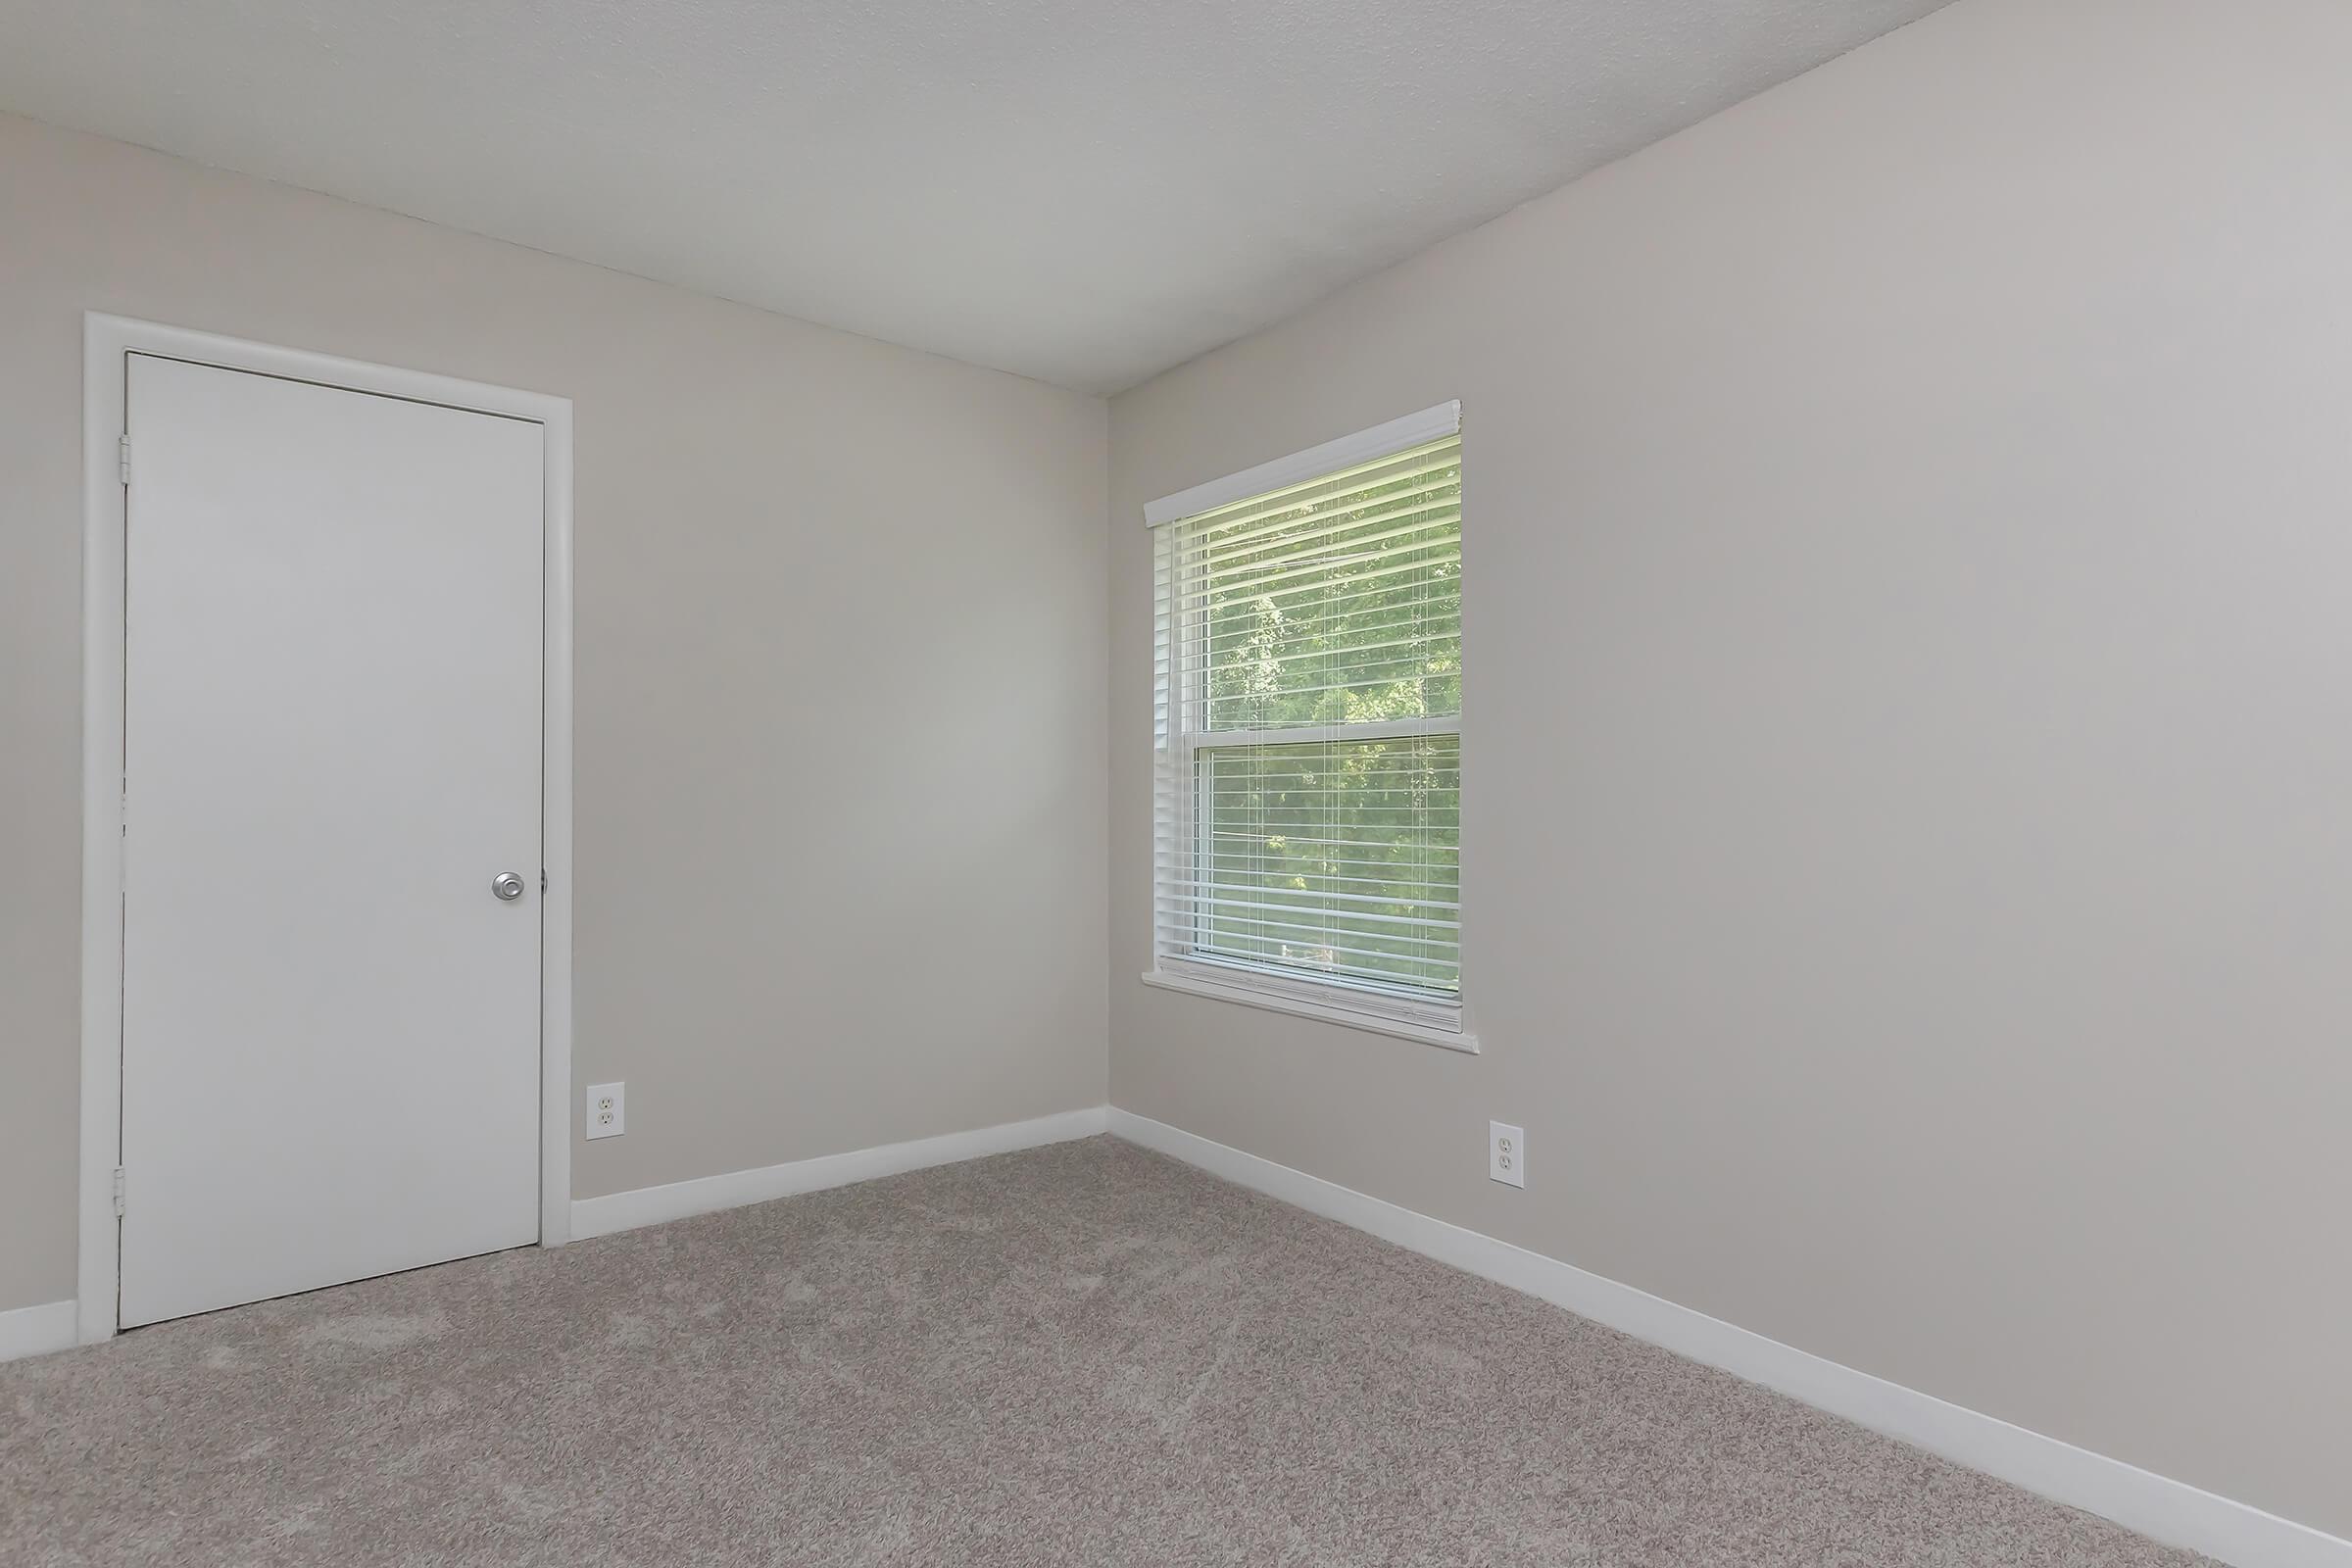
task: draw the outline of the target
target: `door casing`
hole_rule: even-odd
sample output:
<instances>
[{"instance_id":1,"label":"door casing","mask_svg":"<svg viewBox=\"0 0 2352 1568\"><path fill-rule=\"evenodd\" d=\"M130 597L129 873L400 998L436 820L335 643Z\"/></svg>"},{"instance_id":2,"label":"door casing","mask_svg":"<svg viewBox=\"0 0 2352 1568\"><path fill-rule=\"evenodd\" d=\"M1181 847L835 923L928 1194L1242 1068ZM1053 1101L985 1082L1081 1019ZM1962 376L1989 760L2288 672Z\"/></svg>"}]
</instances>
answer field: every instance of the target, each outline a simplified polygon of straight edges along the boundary
<instances>
[{"instance_id":1,"label":"door casing","mask_svg":"<svg viewBox=\"0 0 2352 1568\"><path fill-rule=\"evenodd\" d=\"M532 420L546 431L542 776L543 863L548 882L542 906L539 1244L552 1247L569 1240L572 1004L572 430L569 399L262 344L95 312L84 319L83 816L77 1339L90 1345L118 1332L119 1240L114 1174L122 1162L122 831L125 514L122 444L125 426L125 356L132 352Z\"/></svg>"}]
</instances>

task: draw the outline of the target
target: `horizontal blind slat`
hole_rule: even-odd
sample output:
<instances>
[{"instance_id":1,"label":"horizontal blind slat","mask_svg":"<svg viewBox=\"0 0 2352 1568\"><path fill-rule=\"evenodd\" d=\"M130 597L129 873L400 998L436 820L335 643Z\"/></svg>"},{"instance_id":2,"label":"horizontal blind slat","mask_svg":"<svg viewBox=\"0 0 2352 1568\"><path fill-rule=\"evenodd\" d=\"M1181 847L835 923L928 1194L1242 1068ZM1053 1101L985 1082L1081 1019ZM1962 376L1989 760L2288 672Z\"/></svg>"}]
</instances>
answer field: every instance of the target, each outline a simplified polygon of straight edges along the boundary
<instances>
[{"instance_id":1,"label":"horizontal blind slat","mask_svg":"<svg viewBox=\"0 0 2352 1568\"><path fill-rule=\"evenodd\" d=\"M1379 506L1350 513L1326 514L1313 524L1269 528L1245 539L1182 541L1185 563L1212 577L1240 575L1275 563L1339 564L1341 558L1376 542L1418 534L1450 535L1455 531L1460 510L1459 490L1449 486L1383 498Z\"/></svg>"},{"instance_id":2,"label":"horizontal blind slat","mask_svg":"<svg viewBox=\"0 0 2352 1568\"><path fill-rule=\"evenodd\" d=\"M1328 500L1424 480L1427 475L1459 466L1452 450L1459 442L1449 439L1314 480L1307 481L1203 513L1175 524L1197 537L1212 531L1225 531L1268 518L1320 507Z\"/></svg>"}]
</instances>

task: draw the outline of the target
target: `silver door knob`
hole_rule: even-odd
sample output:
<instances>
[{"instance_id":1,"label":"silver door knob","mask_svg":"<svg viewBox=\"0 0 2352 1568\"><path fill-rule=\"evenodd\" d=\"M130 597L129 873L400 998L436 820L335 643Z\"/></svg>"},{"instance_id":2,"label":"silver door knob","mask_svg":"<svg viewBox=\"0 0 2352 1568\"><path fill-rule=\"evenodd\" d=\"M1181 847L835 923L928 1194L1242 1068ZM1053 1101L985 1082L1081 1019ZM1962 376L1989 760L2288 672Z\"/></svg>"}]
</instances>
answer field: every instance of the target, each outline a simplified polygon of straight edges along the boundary
<instances>
[{"instance_id":1,"label":"silver door knob","mask_svg":"<svg viewBox=\"0 0 2352 1568\"><path fill-rule=\"evenodd\" d=\"M492 885L496 897L503 901L511 902L519 898L524 890L524 883L517 873L504 872L494 878Z\"/></svg>"}]
</instances>

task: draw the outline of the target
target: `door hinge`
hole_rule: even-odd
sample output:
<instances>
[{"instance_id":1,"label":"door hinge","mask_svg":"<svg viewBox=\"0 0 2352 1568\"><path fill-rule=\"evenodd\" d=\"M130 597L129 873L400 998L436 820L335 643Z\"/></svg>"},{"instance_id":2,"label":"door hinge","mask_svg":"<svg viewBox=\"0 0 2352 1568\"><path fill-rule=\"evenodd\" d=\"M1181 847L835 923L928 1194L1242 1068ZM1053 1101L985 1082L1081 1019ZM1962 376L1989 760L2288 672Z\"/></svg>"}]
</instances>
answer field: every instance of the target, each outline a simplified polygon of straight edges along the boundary
<instances>
[{"instance_id":1,"label":"door hinge","mask_svg":"<svg viewBox=\"0 0 2352 1568\"><path fill-rule=\"evenodd\" d=\"M114 1212L117 1217L122 1217L125 1211L125 1173L122 1167L117 1166L113 1174L113 1200Z\"/></svg>"},{"instance_id":2,"label":"door hinge","mask_svg":"<svg viewBox=\"0 0 2352 1568\"><path fill-rule=\"evenodd\" d=\"M131 482L131 440L125 432L119 440L119 458L121 482L126 486Z\"/></svg>"},{"instance_id":3,"label":"door hinge","mask_svg":"<svg viewBox=\"0 0 2352 1568\"><path fill-rule=\"evenodd\" d=\"M543 896L549 891L550 884L548 871L543 867L541 874L541 889Z\"/></svg>"}]
</instances>

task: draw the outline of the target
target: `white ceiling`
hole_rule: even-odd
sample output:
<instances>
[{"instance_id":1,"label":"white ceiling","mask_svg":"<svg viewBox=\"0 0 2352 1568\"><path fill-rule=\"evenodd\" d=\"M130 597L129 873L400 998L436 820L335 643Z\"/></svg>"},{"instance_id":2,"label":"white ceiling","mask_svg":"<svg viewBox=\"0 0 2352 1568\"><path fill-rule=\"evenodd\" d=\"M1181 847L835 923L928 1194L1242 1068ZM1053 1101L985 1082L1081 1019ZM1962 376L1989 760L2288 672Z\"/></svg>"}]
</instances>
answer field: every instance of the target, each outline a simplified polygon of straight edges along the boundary
<instances>
[{"instance_id":1,"label":"white ceiling","mask_svg":"<svg viewBox=\"0 0 2352 1568\"><path fill-rule=\"evenodd\" d=\"M0 107L931 351L1096 392L1121 389L1932 10L1938 0L0 0Z\"/></svg>"}]
</instances>

